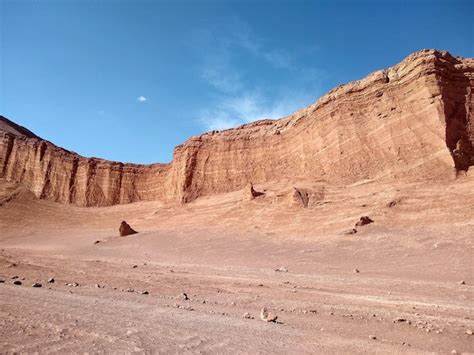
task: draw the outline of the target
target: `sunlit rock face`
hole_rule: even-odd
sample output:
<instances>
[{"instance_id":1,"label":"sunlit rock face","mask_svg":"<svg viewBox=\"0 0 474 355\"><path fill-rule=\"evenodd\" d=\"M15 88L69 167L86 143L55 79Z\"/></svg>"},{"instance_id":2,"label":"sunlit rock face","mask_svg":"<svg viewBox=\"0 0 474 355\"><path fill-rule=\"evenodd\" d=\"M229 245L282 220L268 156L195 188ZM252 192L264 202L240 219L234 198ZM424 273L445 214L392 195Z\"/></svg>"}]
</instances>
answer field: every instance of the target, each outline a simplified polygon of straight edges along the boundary
<instances>
[{"instance_id":1,"label":"sunlit rock face","mask_svg":"<svg viewBox=\"0 0 474 355\"><path fill-rule=\"evenodd\" d=\"M280 120L264 120L219 132L215 131L191 138L183 144L176 147L172 163L147 165L127 164L80 156L41 139L31 132L0 116L0 177L23 184L38 197L62 203L71 203L83 206L105 206L145 200L160 200L170 202L189 202L199 197L242 189L251 182L256 184L282 180L294 181L298 180L319 181L329 184L349 184L368 179L453 179L474 164L474 115L473 111L474 59L455 57L444 51L425 50L412 54L399 64L387 69L375 72L363 79L335 88L312 105Z\"/></svg>"}]
</instances>

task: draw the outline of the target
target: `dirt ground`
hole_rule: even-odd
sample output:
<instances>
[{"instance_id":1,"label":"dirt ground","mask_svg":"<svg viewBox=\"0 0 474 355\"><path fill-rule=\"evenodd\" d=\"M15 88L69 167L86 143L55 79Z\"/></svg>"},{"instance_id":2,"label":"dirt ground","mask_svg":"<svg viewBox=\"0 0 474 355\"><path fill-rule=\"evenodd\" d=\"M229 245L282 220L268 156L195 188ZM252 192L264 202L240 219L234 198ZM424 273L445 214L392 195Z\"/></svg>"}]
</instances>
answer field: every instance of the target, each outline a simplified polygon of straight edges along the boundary
<instances>
[{"instance_id":1,"label":"dirt ground","mask_svg":"<svg viewBox=\"0 0 474 355\"><path fill-rule=\"evenodd\" d=\"M368 181L352 186L331 186L321 183L281 182L254 187L266 194L251 201L243 201L244 191L199 199L187 205L165 205L159 202L144 202L104 208L84 208L39 200L15 185L0 180L0 282L0 334L0 353L26 352L248 353L452 353L474 353L474 178L466 175L448 183ZM305 209L291 201L292 186L305 186L321 193L319 199ZM118 237L118 227L123 219L140 233L126 237ZM361 216L368 216L375 222L358 228L356 234L347 234ZM259 320L263 306L279 317L275 323ZM31 287L38 282L43 287Z\"/></svg>"}]
</instances>

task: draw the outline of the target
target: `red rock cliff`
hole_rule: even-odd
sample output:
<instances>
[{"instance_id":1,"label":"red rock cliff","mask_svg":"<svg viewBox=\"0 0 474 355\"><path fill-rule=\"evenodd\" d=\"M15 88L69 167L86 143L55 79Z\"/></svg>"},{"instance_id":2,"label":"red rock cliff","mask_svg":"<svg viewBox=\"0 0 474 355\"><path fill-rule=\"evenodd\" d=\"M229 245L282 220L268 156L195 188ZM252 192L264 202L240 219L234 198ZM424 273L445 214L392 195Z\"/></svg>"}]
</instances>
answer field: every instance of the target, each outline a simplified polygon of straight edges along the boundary
<instances>
[{"instance_id":1,"label":"red rock cliff","mask_svg":"<svg viewBox=\"0 0 474 355\"><path fill-rule=\"evenodd\" d=\"M375 72L364 79L335 88L312 105L288 117L274 121L261 121L219 132L211 132L192 138L175 149L171 164L136 165L82 157L41 139L27 130L0 116L0 177L23 184L39 197L59 202L90 206L103 206L145 200L158 200L188 202L200 196L230 191L242 188L250 181L257 183L285 179L323 180L329 183L346 184L370 178L410 176L415 179L442 179L452 177L454 171L467 171L474 163L474 115L473 110L474 60L455 57L446 52L427 50L412 54L399 64L388 69Z\"/></svg>"}]
</instances>

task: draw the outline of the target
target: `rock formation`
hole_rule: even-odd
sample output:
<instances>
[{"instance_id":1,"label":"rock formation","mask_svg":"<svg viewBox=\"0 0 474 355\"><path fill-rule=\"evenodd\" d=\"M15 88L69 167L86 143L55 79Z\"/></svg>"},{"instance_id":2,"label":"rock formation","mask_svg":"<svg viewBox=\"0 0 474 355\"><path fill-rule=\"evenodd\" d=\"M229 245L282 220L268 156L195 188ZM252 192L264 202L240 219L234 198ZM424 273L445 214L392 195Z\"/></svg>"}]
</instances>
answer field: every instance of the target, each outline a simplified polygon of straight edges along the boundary
<instances>
[{"instance_id":1,"label":"rock formation","mask_svg":"<svg viewBox=\"0 0 474 355\"><path fill-rule=\"evenodd\" d=\"M243 189L248 182L263 183L287 178L295 180L323 181L329 184L348 184L367 179L409 177L415 179L452 179L457 172L467 171L474 163L474 115L473 111L474 59L455 57L444 51L424 50L413 54L397 65L371 74L364 79L335 88L312 105L284 118L277 120L263 120L220 132L215 131L191 138L183 144L176 147L171 164L138 165L118 163L95 158L86 158L56 146L8 120L0 116L0 176L23 185L40 198L86 206L104 206L146 200L189 202L201 196Z\"/></svg>"},{"instance_id":2,"label":"rock formation","mask_svg":"<svg viewBox=\"0 0 474 355\"><path fill-rule=\"evenodd\" d=\"M265 195L265 193L264 192L260 192L255 190L252 183L248 183L245 189L245 193L244 200L246 200L248 201L260 196Z\"/></svg>"},{"instance_id":3,"label":"rock formation","mask_svg":"<svg viewBox=\"0 0 474 355\"><path fill-rule=\"evenodd\" d=\"M324 197L324 192L322 188L320 191L312 190L314 189L305 188L293 187L293 192L292 196L291 205L294 205L305 208L311 207L314 203L323 199Z\"/></svg>"},{"instance_id":4,"label":"rock formation","mask_svg":"<svg viewBox=\"0 0 474 355\"><path fill-rule=\"evenodd\" d=\"M122 221L120 226L119 229L119 233L121 237L131 235L139 233L133 229L126 221Z\"/></svg>"}]
</instances>

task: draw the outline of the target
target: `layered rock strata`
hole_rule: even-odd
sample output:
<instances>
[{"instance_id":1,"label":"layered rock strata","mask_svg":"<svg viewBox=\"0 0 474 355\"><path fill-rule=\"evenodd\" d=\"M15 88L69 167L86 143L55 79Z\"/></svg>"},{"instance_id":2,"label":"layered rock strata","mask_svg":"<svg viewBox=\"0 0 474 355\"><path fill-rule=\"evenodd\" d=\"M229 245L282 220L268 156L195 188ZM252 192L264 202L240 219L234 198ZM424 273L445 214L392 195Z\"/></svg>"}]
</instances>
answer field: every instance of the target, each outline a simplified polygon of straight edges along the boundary
<instances>
[{"instance_id":1,"label":"layered rock strata","mask_svg":"<svg viewBox=\"0 0 474 355\"><path fill-rule=\"evenodd\" d=\"M425 50L412 54L399 64L387 69L375 72L363 79L335 88L312 105L282 119L260 121L223 131L215 131L191 138L183 144L175 147L172 163L146 165L128 164L84 157L56 146L8 120L0 116L0 176L23 185L33 192L37 197L63 203L72 203L84 206L105 206L145 200L188 202L202 196L243 189L250 181L257 184L284 179L295 180L323 181L329 184L348 184L367 179L407 177L415 179L450 179L455 172L467 171L474 163L474 115L473 111L474 59L455 57L444 51Z\"/></svg>"}]
</instances>

